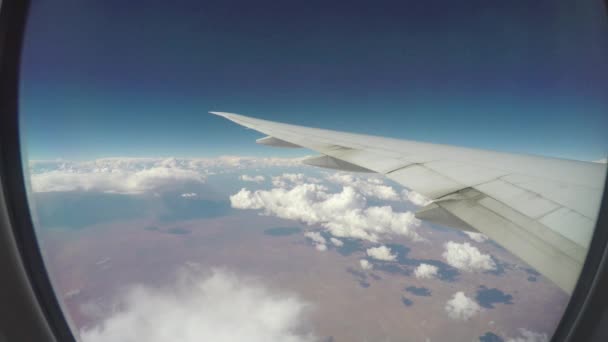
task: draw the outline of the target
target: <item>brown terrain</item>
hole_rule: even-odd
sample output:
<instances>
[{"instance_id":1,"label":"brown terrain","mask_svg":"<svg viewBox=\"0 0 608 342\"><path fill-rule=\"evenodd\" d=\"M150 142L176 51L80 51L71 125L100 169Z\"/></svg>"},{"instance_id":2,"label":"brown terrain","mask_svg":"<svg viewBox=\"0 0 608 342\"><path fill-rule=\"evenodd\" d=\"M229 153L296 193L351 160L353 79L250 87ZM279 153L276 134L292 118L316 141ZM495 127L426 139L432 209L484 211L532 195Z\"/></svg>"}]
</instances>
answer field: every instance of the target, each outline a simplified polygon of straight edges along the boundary
<instances>
[{"instance_id":1,"label":"brown terrain","mask_svg":"<svg viewBox=\"0 0 608 342\"><path fill-rule=\"evenodd\" d=\"M341 253L332 246L325 252L319 251L302 235L307 228L292 221L263 216L251 211L239 211L233 216L166 223L142 220L123 221L96 225L79 230L46 229L41 232L42 247L58 294L62 297L76 330L97 323L112 309L113 298L130 285L164 286L174 281L177 270L184 267L206 269L220 267L258 278L270 287L296 294L313 305L311 319L315 333L332 341L473 341L488 331L501 336L516 336L519 327L551 335L567 303L568 296L542 276L532 276L523 263L492 242L476 243L456 231L436 229L423 225L419 231L429 242L415 242L405 239L394 239L385 243L400 244L410 249L407 255L410 265L393 263L393 268L376 267L371 271L363 271L358 263L371 243L363 243L353 251L345 250ZM448 279L417 279L410 273L418 260L427 259L442 261L443 243L448 240L471 243L485 253L491 253L505 269L498 274L461 272ZM512 296L511 304L495 303L467 321L449 319L443 307L457 290L474 299L480 286L501 291ZM303 230L290 235L274 236L264 233L267 228L298 227ZM423 287L430 291L430 296L416 295L403 289L410 286ZM409 306L402 302L403 296L412 302Z\"/></svg>"}]
</instances>

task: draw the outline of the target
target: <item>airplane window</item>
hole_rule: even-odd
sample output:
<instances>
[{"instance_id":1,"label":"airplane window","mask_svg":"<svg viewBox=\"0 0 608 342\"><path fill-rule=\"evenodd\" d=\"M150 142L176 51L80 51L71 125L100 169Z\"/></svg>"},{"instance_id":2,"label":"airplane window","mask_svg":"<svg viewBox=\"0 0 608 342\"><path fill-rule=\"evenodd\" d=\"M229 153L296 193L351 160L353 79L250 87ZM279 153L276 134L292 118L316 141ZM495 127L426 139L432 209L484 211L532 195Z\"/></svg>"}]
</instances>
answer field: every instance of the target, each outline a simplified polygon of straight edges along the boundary
<instances>
[{"instance_id":1,"label":"airplane window","mask_svg":"<svg viewBox=\"0 0 608 342\"><path fill-rule=\"evenodd\" d=\"M320 1L263 3L256 1L41 1L31 5L22 56L19 104L23 160L28 175L28 197L39 243L53 287L76 338L81 342L138 341L548 341L552 337L573 292L592 239L606 174L608 111L608 25L603 1Z\"/></svg>"}]
</instances>

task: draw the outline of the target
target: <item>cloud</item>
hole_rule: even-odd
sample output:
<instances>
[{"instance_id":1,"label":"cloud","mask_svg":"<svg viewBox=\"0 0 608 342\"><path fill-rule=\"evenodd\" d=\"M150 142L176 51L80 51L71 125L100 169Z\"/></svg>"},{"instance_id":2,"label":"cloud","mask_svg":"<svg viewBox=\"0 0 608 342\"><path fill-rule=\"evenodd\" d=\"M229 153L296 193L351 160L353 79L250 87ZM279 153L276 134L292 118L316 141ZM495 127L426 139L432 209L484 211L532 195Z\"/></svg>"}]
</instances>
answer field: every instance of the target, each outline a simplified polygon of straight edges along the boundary
<instances>
[{"instance_id":1,"label":"cloud","mask_svg":"<svg viewBox=\"0 0 608 342\"><path fill-rule=\"evenodd\" d=\"M161 166L137 171L123 170L115 170L79 171L57 170L31 175L31 182L33 191L38 192L83 191L95 191L113 193L139 193L151 191L158 191L179 185L191 183L204 183L206 176L196 171Z\"/></svg>"},{"instance_id":2,"label":"cloud","mask_svg":"<svg viewBox=\"0 0 608 342\"><path fill-rule=\"evenodd\" d=\"M481 309L479 305L475 301L468 297L461 291L455 293L451 299L447 301L445 306L445 310L450 318L454 319L467 320L477 314Z\"/></svg>"},{"instance_id":3,"label":"cloud","mask_svg":"<svg viewBox=\"0 0 608 342\"><path fill-rule=\"evenodd\" d=\"M239 179L242 181L249 182L253 182L260 183L265 181L265 177L261 175L252 176L246 175L248 174L244 174L239 177Z\"/></svg>"},{"instance_id":4,"label":"cloud","mask_svg":"<svg viewBox=\"0 0 608 342\"><path fill-rule=\"evenodd\" d=\"M402 189L402 198L409 201L415 205L423 207L433 202L422 195L414 191L404 189L403 191Z\"/></svg>"},{"instance_id":5,"label":"cloud","mask_svg":"<svg viewBox=\"0 0 608 342\"><path fill-rule=\"evenodd\" d=\"M379 206L367 207L366 199L352 187L346 186L338 193L330 193L324 185L304 183L288 189L280 188L274 188L270 190L261 190L251 191L244 188L230 198L231 206L239 209L263 209L263 215L273 215L282 218L301 221L309 225L320 225L327 229L336 237L349 237L376 242L380 236L392 234L406 236L415 240L421 239L415 230L420 221L410 212L394 212L390 206Z\"/></svg>"},{"instance_id":6,"label":"cloud","mask_svg":"<svg viewBox=\"0 0 608 342\"><path fill-rule=\"evenodd\" d=\"M397 255L392 253L391 249L385 246L379 246L381 247L370 248L366 250L367 255L372 258L379 260L386 261L395 261L397 257Z\"/></svg>"},{"instance_id":7,"label":"cloud","mask_svg":"<svg viewBox=\"0 0 608 342\"><path fill-rule=\"evenodd\" d=\"M195 193L182 193L180 196L184 198L195 198L199 196Z\"/></svg>"},{"instance_id":8,"label":"cloud","mask_svg":"<svg viewBox=\"0 0 608 342\"><path fill-rule=\"evenodd\" d=\"M607 164L608 162L608 158L602 158L600 159L592 161L596 163Z\"/></svg>"},{"instance_id":9,"label":"cloud","mask_svg":"<svg viewBox=\"0 0 608 342\"><path fill-rule=\"evenodd\" d=\"M316 249L320 251L326 251L327 249L327 240L318 232L307 232L303 234L308 238L313 241L313 245L314 244Z\"/></svg>"},{"instance_id":10,"label":"cloud","mask_svg":"<svg viewBox=\"0 0 608 342\"><path fill-rule=\"evenodd\" d=\"M306 342L319 341L308 329L306 313L311 306L292 294L278 292L255 280L242 277L224 270L214 270L210 276L180 275L176 284L169 288L154 288L143 286L134 286L117 299L116 308L120 308L95 326L81 329L80 335L82 342L120 342L143 341L153 342L176 341L188 342L201 341L273 341Z\"/></svg>"},{"instance_id":11,"label":"cloud","mask_svg":"<svg viewBox=\"0 0 608 342\"><path fill-rule=\"evenodd\" d=\"M488 237L484 234L476 232L464 231L463 231L469 238L475 241L480 243L484 242L488 240Z\"/></svg>"},{"instance_id":12,"label":"cloud","mask_svg":"<svg viewBox=\"0 0 608 342\"><path fill-rule=\"evenodd\" d=\"M400 199L396 191L390 186L385 185L381 179L369 177L367 178L358 177L351 174L343 173L335 173L326 177L327 180L339 184L352 187L356 189L365 196L374 197L383 200L389 200L396 201Z\"/></svg>"},{"instance_id":13,"label":"cloud","mask_svg":"<svg viewBox=\"0 0 608 342\"><path fill-rule=\"evenodd\" d=\"M438 272L438 267L436 266L431 265L423 263L422 263L415 269L414 273L416 277L417 278L421 279L425 279L432 278L436 276Z\"/></svg>"},{"instance_id":14,"label":"cloud","mask_svg":"<svg viewBox=\"0 0 608 342\"><path fill-rule=\"evenodd\" d=\"M361 259L359 260L361 268L365 270L370 270L374 267L373 266L368 260L364 259Z\"/></svg>"},{"instance_id":15,"label":"cloud","mask_svg":"<svg viewBox=\"0 0 608 342\"><path fill-rule=\"evenodd\" d=\"M468 243L458 243L450 241L444 245L445 249L444 253L442 255L446 260L448 264L460 270L467 271L490 271L496 269L496 265L490 256L491 255L481 253L476 247L472 246Z\"/></svg>"},{"instance_id":16,"label":"cloud","mask_svg":"<svg viewBox=\"0 0 608 342\"><path fill-rule=\"evenodd\" d=\"M319 179L313 177L309 177L301 173L284 173L278 176L272 177L272 185L276 187L282 188L286 188L307 183L320 183Z\"/></svg>"},{"instance_id":17,"label":"cloud","mask_svg":"<svg viewBox=\"0 0 608 342\"><path fill-rule=\"evenodd\" d=\"M327 249L327 245L323 244L315 244L315 248L319 251L326 251Z\"/></svg>"},{"instance_id":18,"label":"cloud","mask_svg":"<svg viewBox=\"0 0 608 342\"><path fill-rule=\"evenodd\" d=\"M519 331L521 335L520 337L510 338L505 341L507 342L548 342L549 340L547 334L543 333L537 333L526 329L520 328Z\"/></svg>"},{"instance_id":19,"label":"cloud","mask_svg":"<svg viewBox=\"0 0 608 342\"><path fill-rule=\"evenodd\" d=\"M331 236L330 240L334 246L340 247L344 245L343 241L339 239L332 237Z\"/></svg>"},{"instance_id":20,"label":"cloud","mask_svg":"<svg viewBox=\"0 0 608 342\"><path fill-rule=\"evenodd\" d=\"M190 183L203 183L208 175L229 170L236 170L240 169L285 166L300 166L299 159L242 157L228 156L213 158L106 158L80 162L60 160L50 161L38 161L34 160L29 162L32 190L36 192L85 191L94 191L114 193L139 193L151 191L160 191Z\"/></svg>"}]
</instances>

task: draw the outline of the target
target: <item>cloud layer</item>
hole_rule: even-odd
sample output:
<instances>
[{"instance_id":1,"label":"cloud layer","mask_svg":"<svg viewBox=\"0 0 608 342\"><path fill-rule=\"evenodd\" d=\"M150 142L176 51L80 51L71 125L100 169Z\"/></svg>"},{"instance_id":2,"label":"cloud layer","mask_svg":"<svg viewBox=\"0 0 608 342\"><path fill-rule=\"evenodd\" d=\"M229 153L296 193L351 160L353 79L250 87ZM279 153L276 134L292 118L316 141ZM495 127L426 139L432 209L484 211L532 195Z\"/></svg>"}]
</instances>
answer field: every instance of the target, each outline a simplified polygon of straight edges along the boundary
<instances>
[{"instance_id":1,"label":"cloud layer","mask_svg":"<svg viewBox=\"0 0 608 342\"><path fill-rule=\"evenodd\" d=\"M173 187L190 183L202 183L207 179L205 175L195 171L165 167L156 167L137 171L113 170L108 170L88 172L79 172L59 170L51 171L40 174L32 175L31 179L32 191L39 192L82 191L94 191L114 193L140 193L150 191L157 191L165 189L169 187Z\"/></svg>"},{"instance_id":2,"label":"cloud layer","mask_svg":"<svg viewBox=\"0 0 608 342\"><path fill-rule=\"evenodd\" d=\"M496 269L496 265L490 256L491 255L481 253L476 247L472 246L468 243L457 243L449 240L444 246L445 249L442 255L448 264L460 270L467 271L490 271Z\"/></svg>"},{"instance_id":3,"label":"cloud layer","mask_svg":"<svg viewBox=\"0 0 608 342\"><path fill-rule=\"evenodd\" d=\"M307 176L301 173L284 173L280 175L272 177L272 185L276 187L285 188L303 184L306 183L319 183L322 181L317 178Z\"/></svg>"},{"instance_id":4,"label":"cloud layer","mask_svg":"<svg viewBox=\"0 0 608 342\"><path fill-rule=\"evenodd\" d=\"M298 165L299 160L295 159L238 157L226 156L215 158L182 159L170 158L107 158L81 162L61 161L30 161L30 169L32 190L36 192L85 191L94 191L114 193L140 193L152 191L159 191L180 186L191 183L203 183L209 175L218 172L224 172L227 168L231 170L236 169Z\"/></svg>"},{"instance_id":5,"label":"cloud layer","mask_svg":"<svg viewBox=\"0 0 608 342\"><path fill-rule=\"evenodd\" d=\"M306 318L307 304L295 296L271 290L255 280L245 278L223 270L214 270L210 277L182 276L173 288L160 289L138 286L132 288L119 298L116 307L120 309L95 326L80 331L81 341L86 342L120 342L143 341L154 342L177 341L187 342L210 341L269 341L310 342L319 340L307 329Z\"/></svg>"}]
</instances>

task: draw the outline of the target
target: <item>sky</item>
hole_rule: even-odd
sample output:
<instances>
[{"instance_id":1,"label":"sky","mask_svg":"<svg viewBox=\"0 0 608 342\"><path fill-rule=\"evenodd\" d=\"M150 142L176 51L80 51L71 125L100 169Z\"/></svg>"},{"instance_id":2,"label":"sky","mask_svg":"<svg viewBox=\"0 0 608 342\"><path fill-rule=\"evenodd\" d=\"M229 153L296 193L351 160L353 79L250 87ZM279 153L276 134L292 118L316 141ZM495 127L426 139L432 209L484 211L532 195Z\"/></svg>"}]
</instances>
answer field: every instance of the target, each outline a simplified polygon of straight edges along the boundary
<instances>
[{"instance_id":1,"label":"sky","mask_svg":"<svg viewBox=\"0 0 608 342\"><path fill-rule=\"evenodd\" d=\"M608 153L608 23L603 1L435 1L272 1L110 1L42 0L32 3L22 58L20 97L23 139L27 158L86 160L110 156L205 157L226 154L296 156L300 151L271 149L253 143L261 135L206 113L211 110L231 112L284 122L346 131L504 151L530 153L585 160L603 159Z\"/></svg>"}]
</instances>

